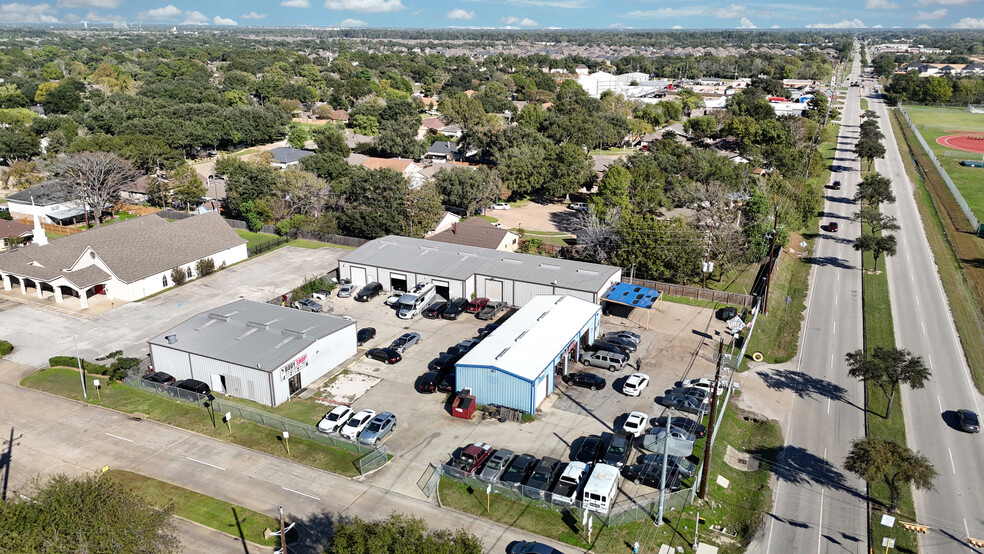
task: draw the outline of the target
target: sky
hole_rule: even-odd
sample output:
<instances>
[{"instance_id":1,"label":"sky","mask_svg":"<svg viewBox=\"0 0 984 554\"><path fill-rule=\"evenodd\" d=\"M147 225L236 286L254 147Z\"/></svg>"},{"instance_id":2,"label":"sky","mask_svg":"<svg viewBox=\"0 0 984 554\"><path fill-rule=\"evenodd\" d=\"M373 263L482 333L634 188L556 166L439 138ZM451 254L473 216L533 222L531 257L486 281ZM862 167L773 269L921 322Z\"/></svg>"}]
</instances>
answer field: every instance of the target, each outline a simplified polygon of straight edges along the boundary
<instances>
[{"instance_id":1,"label":"sky","mask_svg":"<svg viewBox=\"0 0 984 554\"><path fill-rule=\"evenodd\" d=\"M813 3L778 0L770 2L746 2L742 0L440 0L180 0L51 0L44 2L25 1L5 3L0 0L0 21L11 23L139 22L146 24L229 26L288 26L422 28L505 28L526 29L581 28L599 29L748 28L938 28L984 29L984 0L821 0Z\"/></svg>"}]
</instances>

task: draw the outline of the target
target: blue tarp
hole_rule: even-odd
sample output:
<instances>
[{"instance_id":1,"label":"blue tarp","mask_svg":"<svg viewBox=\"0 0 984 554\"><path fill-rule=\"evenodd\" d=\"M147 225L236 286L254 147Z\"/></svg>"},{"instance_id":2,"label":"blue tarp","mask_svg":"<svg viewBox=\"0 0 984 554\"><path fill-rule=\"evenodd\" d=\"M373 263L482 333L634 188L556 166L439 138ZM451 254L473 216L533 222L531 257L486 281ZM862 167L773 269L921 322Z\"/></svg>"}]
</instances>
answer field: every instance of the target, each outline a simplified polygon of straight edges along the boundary
<instances>
[{"instance_id":1,"label":"blue tarp","mask_svg":"<svg viewBox=\"0 0 984 554\"><path fill-rule=\"evenodd\" d=\"M658 300L662 293L658 290L646 287L619 282L611 285L602 297L602 300L646 309L652 309L657 299Z\"/></svg>"}]
</instances>

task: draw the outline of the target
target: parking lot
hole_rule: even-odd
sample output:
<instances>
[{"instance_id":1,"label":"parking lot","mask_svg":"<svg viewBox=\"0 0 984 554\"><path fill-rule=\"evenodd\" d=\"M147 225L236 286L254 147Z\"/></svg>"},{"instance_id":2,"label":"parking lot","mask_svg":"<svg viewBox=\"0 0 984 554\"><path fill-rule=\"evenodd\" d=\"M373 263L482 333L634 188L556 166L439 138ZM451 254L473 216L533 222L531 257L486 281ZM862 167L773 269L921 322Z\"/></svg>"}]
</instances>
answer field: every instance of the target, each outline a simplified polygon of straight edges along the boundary
<instances>
[{"instance_id":1,"label":"parking lot","mask_svg":"<svg viewBox=\"0 0 984 554\"><path fill-rule=\"evenodd\" d=\"M393 308L384 304L385 293L367 303L332 296L327 308L335 315L346 315L356 320L359 327L375 327L378 335L361 348L385 347L406 331L419 333L422 341L405 352L401 362L389 365L363 357L353 361L345 370L379 377L381 381L351 403L353 409L389 410L398 416L397 431L384 443L394 460L367 478L373 483L410 496L423 497L415 482L428 470L428 465L447 461L454 451L470 442L488 442L496 448L508 448L516 452L571 460L583 437L618 431L629 411L645 411L653 421L665 411L655 400L682 378L713 377L718 338L725 327L713 317L713 311L664 302L662 309L649 315L650 330L645 329L646 313L633 313L630 319L604 316L601 331L627 329L641 334L642 342L624 370L615 372L574 364L573 371L589 371L607 379L606 388L597 391L566 385L558 379L555 391L537 410L535 422L523 423L482 420L478 412L471 421L451 417L445 393L421 394L413 386L434 358L462 340L474 337L486 323L465 312L455 321L417 317L411 320L398 319ZM635 371L636 360L652 381L639 397L624 396L620 391L626 377ZM625 492L645 494L653 489L637 490L630 484ZM637 451L629 460L633 464L642 451Z\"/></svg>"}]
</instances>

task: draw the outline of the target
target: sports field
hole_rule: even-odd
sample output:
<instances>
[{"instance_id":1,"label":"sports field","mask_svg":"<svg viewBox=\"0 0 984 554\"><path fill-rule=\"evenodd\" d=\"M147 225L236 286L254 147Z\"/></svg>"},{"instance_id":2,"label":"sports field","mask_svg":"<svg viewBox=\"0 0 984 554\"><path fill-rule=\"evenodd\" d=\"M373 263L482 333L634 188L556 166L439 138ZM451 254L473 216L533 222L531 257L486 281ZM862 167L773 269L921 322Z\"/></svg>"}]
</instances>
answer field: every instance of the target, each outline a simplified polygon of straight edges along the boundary
<instances>
[{"instance_id":1,"label":"sports field","mask_svg":"<svg viewBox=\"0 0 984 554\"><path fill-rule=\"evenodd\" d=\"M905 106L905 111L916 126L923 138L930 147L979 220L984 221L984 168L972 168L959 165L962 159L972 159L981 160L984 155L948 148L937 142L938 138L954 135L984 135L984 114L969 113L965 107L947 107ZM963 140L962 144L969 143Z\"/></svg>"}]
</instances>

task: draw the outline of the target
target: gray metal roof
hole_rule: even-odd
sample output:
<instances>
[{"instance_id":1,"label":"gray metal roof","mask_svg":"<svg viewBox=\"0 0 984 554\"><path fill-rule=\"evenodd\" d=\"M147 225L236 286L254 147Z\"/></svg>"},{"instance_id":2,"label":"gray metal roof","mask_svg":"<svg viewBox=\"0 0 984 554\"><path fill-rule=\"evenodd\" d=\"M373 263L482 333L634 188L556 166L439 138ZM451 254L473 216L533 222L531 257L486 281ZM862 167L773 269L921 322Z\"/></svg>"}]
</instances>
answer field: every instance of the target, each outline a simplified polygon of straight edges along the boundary
<instances>
[{"instance_id":1,"label":"gray metal roof","mask_svg":"<svg viewBox=\"0 0 984 554\"><path fill-rule=\"evenodd\" d=\"M292 163L297 162L301 159L316 154L312 151L292 148L293 147L278 147L270 150L270 152L276 162L281 163Z\"/></svg>"},{"instance_id":2,"label":"gray metal roof","mask_svg":"<svg viewBox=\"0 0 984 554\"><path fill-rule=\"evenodd\" d=\"M244 300L240 300L230 304L200 313L169 330L149 340L148 343L269 372L275 371L317 340L356 323L347 319L298 310L277 305ZM166 338L174 334L175 342L171 345Z\"/></svg>"},{"instance_id":3,"label":"gray metal roof","mask_svg":"<svg viewBox=\"0 0 984 554\"><path fill-rule=\"evenodd\" d=\"M8 202L13 201L16 203L31 204L33 198L33 203L39 206L45 206L70 201L76 199L71 187L54 180L46 180L46 181L10 195L7 198Z\"/></svg>"},{"instance_id":4,"label":"gray metal roof","mask_svg":"<svg viewBox=\"0 0 984 554\"><path fill-rule=\"evenodd\" d=\"M609 280L620 268L604 265L469 246L391 235L370 242L340 258L345 262L462 280L476 274L491 277L592 292L596 293L608 285Z\"/></svg>"}]
</instances>

